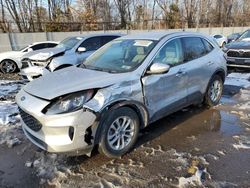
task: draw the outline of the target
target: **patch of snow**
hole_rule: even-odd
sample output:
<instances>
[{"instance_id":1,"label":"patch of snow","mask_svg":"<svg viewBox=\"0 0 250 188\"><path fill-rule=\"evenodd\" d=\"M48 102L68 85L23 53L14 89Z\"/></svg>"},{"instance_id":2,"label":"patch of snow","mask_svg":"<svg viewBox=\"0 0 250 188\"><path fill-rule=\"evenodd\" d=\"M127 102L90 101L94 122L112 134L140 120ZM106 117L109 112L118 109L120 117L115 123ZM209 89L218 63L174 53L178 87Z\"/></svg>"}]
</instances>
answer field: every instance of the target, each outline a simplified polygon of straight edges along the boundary
<instances>
[{"instance_id":1,"label":"patch of snow","mask_svg":"<svg viewBox=\"0 0 250 188\"><path fill-rule=\"evenodd\" d=\"M224 151L218 150L217 152L222 155L225 155L225 152Z\"/></svg>"},{"instance_id":2,"label":"patch of snow","mask_svg":"<svg viewBox=\"0 0 250 188\"><path fill-rule=\"evenodd\" d=\"M232 144L234 148L238 150L241 149L250 149L250 138L246 136L234 136L233 138L239 142L235 144Z\"/></svg>"},{"instance_id":3,"label":"patch of snow","mask_svg":"<svg viewBox=\"0 0 250 188\"><path fill-rule=\"evenodd\" d=\"M250 83L249 79L250 77L250 73L232 73L228 75L226 79L224 84L227 85L237 86L245 88L250 87Z\"/></svg>"},{"instance_id":4,"label":"patch of snow","mask_svg":"<svg viewBox=\"0 0 250 188\"><path fill-rule=\"evenodd\" d=\"M0 102L0 126L4 125L13 124L19 121L20 120L20 116L18 114L18 109L16 103L9 101L4 101Z\"/></svg>"},{"instance_id":5,"label":"patch of snow","mask_svg":"<svg viewBox=\"0 0 250 188\"><path fill-rule=\"evenodd\" d=\"M195 174L190 177L184 178L186 177L180 177L179 179L179 183L178 187L183 188L189 187L192 186L201 186L203 185L202 180L203 182L202 178L206 173L209 177L211 180L211 176L208 173L206 169L207 168L200 170L196 167L196 171Z\"/></svg>"}]
</instances>

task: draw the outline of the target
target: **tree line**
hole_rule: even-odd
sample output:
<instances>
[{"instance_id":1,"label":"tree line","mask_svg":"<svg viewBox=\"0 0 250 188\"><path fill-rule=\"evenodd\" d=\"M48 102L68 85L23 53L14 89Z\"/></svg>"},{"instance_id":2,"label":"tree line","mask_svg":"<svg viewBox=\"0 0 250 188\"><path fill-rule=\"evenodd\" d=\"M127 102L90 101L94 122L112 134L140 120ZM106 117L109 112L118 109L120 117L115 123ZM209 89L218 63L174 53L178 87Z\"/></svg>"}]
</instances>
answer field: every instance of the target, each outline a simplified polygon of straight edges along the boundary
<instances>
[{"instance_id":1,"label":"tree line","mask_svg":"<svg viewBox=\"0 0 250 188\"><path fill-rule=\"evenodd\" d=\"M248 26L250 22L250 0L0 0L0 30L3 32L11 32L15 31L20 32L64 31L95 30L136 29L188 28L211 27Z\"/></svg>"}]
</instances>

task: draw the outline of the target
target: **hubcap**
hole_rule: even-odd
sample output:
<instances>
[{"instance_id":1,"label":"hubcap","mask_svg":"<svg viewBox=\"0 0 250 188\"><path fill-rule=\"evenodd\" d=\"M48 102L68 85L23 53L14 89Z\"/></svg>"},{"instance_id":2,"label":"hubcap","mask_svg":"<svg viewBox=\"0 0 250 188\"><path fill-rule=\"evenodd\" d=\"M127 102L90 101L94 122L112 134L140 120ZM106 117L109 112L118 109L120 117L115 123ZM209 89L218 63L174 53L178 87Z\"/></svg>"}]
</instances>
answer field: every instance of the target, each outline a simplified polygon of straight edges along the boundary
<instances>
[{"instance_id":1,"label":"hubcap","mask_svg":"<svg viewBox=\"0 0 250 188\"><path fill-rule=\"evenodd\" d=\"M121 116L123 117L118 117L111 125L108 131L108 143L111 148L115 150L121 150L125 148L131 141L134 134L135 128L135 126L131 118L127 116Z\"/></svg>"},{"instance_id":2,"label":"hubcap","mask_svg":"<svg viewBox=\"0 0 250 188\"><path fill-rule=\"evenodd\" d=\"M222 88L221 83L217 80L215 80L211 86L210 91L210 99L214 102L216 102L219 98L221 94L222 90Z\"/></svg>"},{"instance_id":3,"label":"hubcap","mask_svg":"<svg viewBox=\"0 0 250 188\"><path fill-rule=\"evenodd\" d=\"M15 64L12 62L6 60L2 62L2 70L6 73L10 73L14 72L15 68Z\"/></svg>"}]
</instances>

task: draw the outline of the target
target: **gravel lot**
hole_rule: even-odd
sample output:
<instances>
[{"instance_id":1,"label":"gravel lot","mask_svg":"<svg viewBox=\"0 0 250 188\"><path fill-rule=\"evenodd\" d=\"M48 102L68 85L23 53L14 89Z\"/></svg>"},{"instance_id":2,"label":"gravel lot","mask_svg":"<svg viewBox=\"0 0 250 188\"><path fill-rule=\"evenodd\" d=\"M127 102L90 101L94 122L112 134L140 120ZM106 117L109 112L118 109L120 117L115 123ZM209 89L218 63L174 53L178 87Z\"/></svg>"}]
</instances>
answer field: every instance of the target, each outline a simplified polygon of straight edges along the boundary
<instances>
[{"instance_id":1,"label":"gravel lot","mask_svg":"<svg viewBox=\"0 0 250 188\"><path fill-rule=\"evenodd\" d=\"M0 75L0 187L250 187L250 73L232 73L227 77L223 96L219 105L210 109L192 106L175 113L151 125L142 131L136 147L132 152L119 159L109 159L95 152L91 158L85 156L75 157L69 157L61 155L51 154L42 151L28 141L21 130L19 114L14 99L15 95L25 84L17 74L9 75Z\"/></svg>"}]
</instances>

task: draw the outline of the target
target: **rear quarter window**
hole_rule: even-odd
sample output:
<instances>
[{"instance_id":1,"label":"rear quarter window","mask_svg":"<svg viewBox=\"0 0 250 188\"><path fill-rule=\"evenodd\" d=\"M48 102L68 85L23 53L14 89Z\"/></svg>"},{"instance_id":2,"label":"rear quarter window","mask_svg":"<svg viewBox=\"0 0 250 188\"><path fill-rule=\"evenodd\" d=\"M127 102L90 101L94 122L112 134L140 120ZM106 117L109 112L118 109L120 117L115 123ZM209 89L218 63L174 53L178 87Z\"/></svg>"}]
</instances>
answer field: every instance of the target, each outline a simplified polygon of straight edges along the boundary
<instances>
[{"instance_id":1,"label":"rear quarter window","mask_svg":"<svg viewBox=\"0 0 250 188\"><path fill-rule=\"evenodd\" d=\"M184 50L184 61L190 61L198 58L203 56L207 54L207 51L205 47L201 38L199 37L186 37L182 38Z\"/></svg>"},{"instance_id":2,"label":"rear quarter window","mask_svg":"<svg viewBox=\"0 0 250 188\"><path fill-rule=\"evenodd\" d=\"M206 51L206 53L210 53L214 48L211 44L211 43L204 39L202 39L202 41L205 47Z\"/></svg>"}]
</instances>

